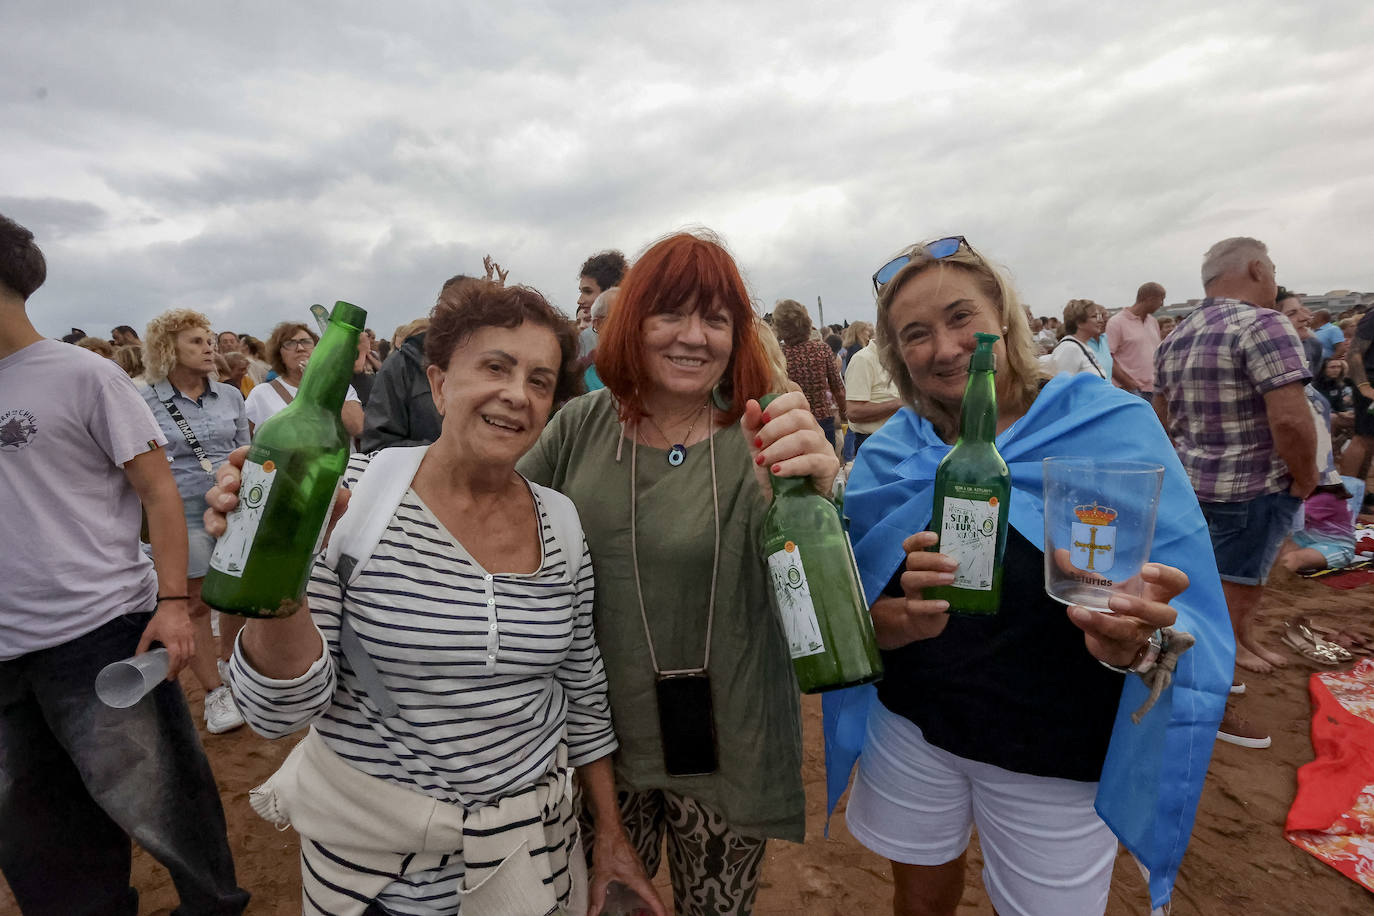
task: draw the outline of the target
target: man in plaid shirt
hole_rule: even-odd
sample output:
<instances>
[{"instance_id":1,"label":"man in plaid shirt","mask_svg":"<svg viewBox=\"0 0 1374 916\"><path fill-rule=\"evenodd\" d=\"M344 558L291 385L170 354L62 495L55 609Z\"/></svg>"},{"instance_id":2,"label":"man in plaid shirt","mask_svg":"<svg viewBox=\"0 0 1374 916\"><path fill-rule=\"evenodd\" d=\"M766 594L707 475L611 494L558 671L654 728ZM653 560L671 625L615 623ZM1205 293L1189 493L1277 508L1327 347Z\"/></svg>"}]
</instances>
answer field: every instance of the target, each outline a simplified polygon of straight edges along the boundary
<instances>
[{"instance_id":1,"label":"man in plaid shirt","mask_svg":"<svg viewBox=\"0 0 1374 916\"><path fill-rule=\"evenodd\" d=\"M1156 352L1154 405L1193 484L1208 525L1237 643L1237 665L1262 674L1286 663L1284 657L1260 645L1251 627L1268 575L1300 504L1318 484L1314 417L1303 390L1311 375L1298 336L1288 319L1274 309L1277 290L1274 266L1262 241L1236 237L1214 244L1203 259L1202 278L1207 299L1182 321ZM1246 747L1267 747L1271 739L1249 726L1229 706L1218 737Z\"/></svg>"}]
</instances>

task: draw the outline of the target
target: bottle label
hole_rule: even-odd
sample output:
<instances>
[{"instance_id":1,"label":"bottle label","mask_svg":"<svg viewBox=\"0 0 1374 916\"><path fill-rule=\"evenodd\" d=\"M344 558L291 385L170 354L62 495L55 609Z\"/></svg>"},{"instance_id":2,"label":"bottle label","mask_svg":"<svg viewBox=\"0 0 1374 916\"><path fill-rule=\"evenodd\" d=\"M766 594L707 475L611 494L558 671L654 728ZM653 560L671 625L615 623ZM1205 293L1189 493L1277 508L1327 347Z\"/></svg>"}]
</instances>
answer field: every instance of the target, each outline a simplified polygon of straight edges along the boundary
<instances>
[{"instance_id":1,"label":"bottle label","mask_svg":"<svg viewBox=\"0 0 1374 916\"><path fill-rule=\"evenodd\" d=\"M958 565L952 587L989 592L993 584L998 528L999 502L995 495L985 499L970 499L945 496L940 531L939 552L956 559Z\"/></svg>"},{"instance_id":2,"label":"bottle label","mask_svg":"<svg viewBox=\"0 0 1374 916\"><path fill-rule=\"evenodd\" d=\"M791 658L795 659L825 653L825 647L800 554L800 549L793 541L787 541L783 549L768 556L768 562L776 598L788 640Z\"/></svg>"},{"instance_id":3,"label":"bottle label","mask_svg":"<svg viewBox=\"0 0 1374 916\"><path fill-rule=\"evenodd\" d=\"M228 516L226 533L218 540L210 560L210 567L235 579L242 577L277 471L275 463L269 459L261 464L250 460L244 463L239 493L241 501Z\"/></svg>"}]
</instances>

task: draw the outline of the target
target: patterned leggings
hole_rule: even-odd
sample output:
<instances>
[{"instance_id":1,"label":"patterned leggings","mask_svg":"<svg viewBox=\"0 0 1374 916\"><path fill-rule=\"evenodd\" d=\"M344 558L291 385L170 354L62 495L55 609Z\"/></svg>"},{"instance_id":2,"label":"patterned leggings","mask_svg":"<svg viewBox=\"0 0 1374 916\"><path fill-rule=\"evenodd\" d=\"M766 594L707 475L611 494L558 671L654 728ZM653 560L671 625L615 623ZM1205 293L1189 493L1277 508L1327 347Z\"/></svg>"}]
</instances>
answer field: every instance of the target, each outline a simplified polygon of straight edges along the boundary
<instances>
[{"instance_id":1,"label":"patterned leggings","mask_svg":"<svg viewBox=\"0 0 1374 916\"><path fill-rule=\"evenodd\" d=\"M650 878L659 871L665 833L667 840L668 860L677 916L747 916L751 913L757 892L766 841L741 835L731 829L717 810L699 801L664 790L617 792L622 823ZM590 870L594 831L589 813L582 806L580 824Z\"/></svg>"}]
</instances>

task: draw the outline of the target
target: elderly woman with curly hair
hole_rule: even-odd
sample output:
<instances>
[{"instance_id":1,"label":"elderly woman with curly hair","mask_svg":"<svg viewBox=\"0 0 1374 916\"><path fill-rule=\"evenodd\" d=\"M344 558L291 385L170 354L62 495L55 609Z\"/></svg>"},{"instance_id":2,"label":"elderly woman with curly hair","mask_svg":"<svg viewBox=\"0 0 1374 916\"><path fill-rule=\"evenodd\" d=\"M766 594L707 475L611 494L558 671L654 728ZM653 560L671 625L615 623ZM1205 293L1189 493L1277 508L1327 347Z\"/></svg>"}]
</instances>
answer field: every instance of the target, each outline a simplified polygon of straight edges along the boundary
<instances>
[{"instance_id":1,"label":"elderly woman with curly hair","mask_svg":"<svg viewBox=\"0 0 1374 916\"><path fill-rule=\"evenodd\" d=\"M443 426L437 442L354 456L344 476L350 490L341 519L311 576L307 611L281 620L252 620L243 628L229 674L254 731L274 739L311 726L280 772L252 794L254 810L301 835L303 912L333 916L569 912L596 912L612 880L637 889L655 916L665 913L618 819L611 756L617 745L608 703L606 677L593 626L594 567L573 502L516 471L516 463L542 434L554 404L577 393L576 338L571 324L534 290L476 281L443 290L425 338L426 376ZM568 768L575 768L597 828L592 876L586 880ZM223 471L224 489L210 491L211 505L226 509L236 501L236 471ZM375 519L379 527L369 543L355 533Z\"/></svg>"},{"instance_id":2,"label":"elderly woman with curly hair","mask_svg":"<svg viewBox=\"0 0 1374 916\"><path fill-rule=\"evenodd\" d=\"M835 423L834 410L826 399L827 392L840 411L841 419L845 420L845 390L834 353L826 343L812 338L812 323L806 308L790 298L778 302L773 311L773 327L779 339L788 367L788 376L800 386L808 401L813 415L833 448L835 441Z\"/></svg>"},{"instance_id":3,"label":"elderly woman with curly hair","mask_svg":"<svg viewBox=\"0 0 1374 916\"><path fill-rule=\"evenodd\" d=\"M243 398L235 387L212 380L215 356L209 318L189 309L173 309L151 320L144 334L145 387L140 390L168 441L167 453L185 509L189 551L185 590L196 638L196 653L189 666L206 691L205 712L207 730L215 734L241 726L244 721L220 676L208 605L200 600L202 578L206 575L214 540L203 527L204 493L213 482L212 469L223 463L232 450L250 441ZM182 591L169 582L159 589L166 596ZM232 645L231 633L224 633L226 648Z\"/></svg>"},{"instance_id":4,"label":"elderly woman with curly hair","mask_svg":"<svg viewBox=\"0 0 1374 916\"><path fill-rule=\"evenodd\" d=\"M298 322L281 322L273 330L266 344L271 366L278 376L263 384L257 384L247 396L246 408L250 431L280 411L293 400L319 336L305 324ZM355 439L361 435L364 421L362 404L356 390L350 384L341 413L344 426Z\"/></svg>"}]
</instances>

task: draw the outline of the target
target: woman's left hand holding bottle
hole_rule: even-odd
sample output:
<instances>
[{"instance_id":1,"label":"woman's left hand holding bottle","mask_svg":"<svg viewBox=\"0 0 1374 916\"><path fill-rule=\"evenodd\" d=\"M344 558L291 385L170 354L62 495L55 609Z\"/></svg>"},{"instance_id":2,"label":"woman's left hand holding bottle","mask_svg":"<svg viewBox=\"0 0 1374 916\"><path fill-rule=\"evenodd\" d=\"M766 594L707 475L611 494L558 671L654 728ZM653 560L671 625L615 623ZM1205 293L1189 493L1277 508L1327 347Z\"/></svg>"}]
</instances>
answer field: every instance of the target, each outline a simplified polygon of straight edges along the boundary
<instances>
[{"instance_id":1,"label":"woman's left hand holding bottle","mask_svg":"<svg viewBox=\"0 0 1374 916\"><path fill-rule=\"evenodd\" d=\"M748 401L741 419L741 426L755 463L756 473L771 499L771 488L767 478L769 472L782 477L811 476L819 493L829 496L840 467L839 460L812 413L805 395L799 392L789 392L778 396L763 410L755 399Z\"/></svg>"}]
</instances>

